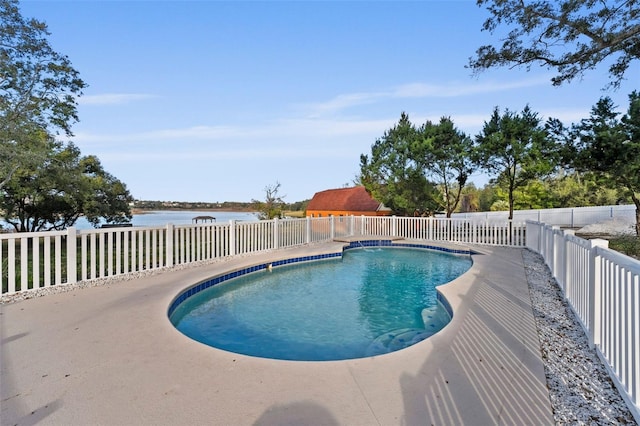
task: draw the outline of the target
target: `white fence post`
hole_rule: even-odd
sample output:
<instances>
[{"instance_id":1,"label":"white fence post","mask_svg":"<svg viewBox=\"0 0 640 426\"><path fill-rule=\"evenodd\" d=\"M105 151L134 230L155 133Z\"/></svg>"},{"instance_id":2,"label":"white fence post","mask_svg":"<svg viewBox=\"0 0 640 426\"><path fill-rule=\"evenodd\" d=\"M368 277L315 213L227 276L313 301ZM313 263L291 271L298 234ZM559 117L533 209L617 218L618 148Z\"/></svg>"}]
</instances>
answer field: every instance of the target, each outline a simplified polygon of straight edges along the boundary
<instances>
[{"instance_id":1,"label":"white fence post","mask_svg":"<svg viewBox=\"0 0 640 426\"><path fill-rule=\"evenodd\" d=\"M560 275L558 274L562 260L563 251L562 249L564 244L563 243L562 235L559 226L552 226L551 232L553 257L552 262L552 273L554 278L556 278Z\"/></svg>"},{"instance_id":2,"label":"white fence post","mask_svg":"<svg viewBox=\"0 0 640 426\"><path fill-rule=\"evenodd\" d=\"M77 232L75 227L69 227L67 230L66 242L67 262L67 283L69 284L76 283L77 279ZM37 283L34 282L34 289Z\"/></svg>"},{"instance_id":3,"label":"white fence post","mask_svg":"<svg viewBox=\"0 0 640 426\"><path fill-rule=\"evenodd\" d=\"M330 217L330 239L332 239L332 241L335 237L335 218L332 214Z\"/></svg>"},{"instance_id":4,"label":"white fence post","mask_svg":"<svg viewBox=\"0 0 640 426\"><path fill-rule=\"evenodd\" d=\"M236 221L232 219L229 223L230 225L229 234L229 238L228 245L229 243L228 252L230 256L234 256L236 253Z\"/></svg>"},{"instance_id":5,"label":"white fence post","mask_svg":"<svg viewBox=\"0 0 640 426\"><path fill-rule=\"evenodd\" d=\"M526 247L536 252L536 253L540 253L540 242L539 223L528 220L526 222Z\"/></svg>"},{"instance_id":6,"label":"white fence post","mask_svg":"<svg viewBox=\"0 0 640 426\"><path fill-rule=\"evenodd\" d=\"M572 229L574 226L574 213L575 209L572 208L571 211L571 223L570 225Z\"/></svg>"},{"instance_id":7,"label":"white fence post","mask_svg":"<svg viewBox=\"0 0 640 426\"><path fill-rule=\"evenodd\" d=\"M174 265L174 226L171 222L166 225L165 251L166 267L170 267ZM135 250L132 247L131 250Z\"/></svg>"},{"instance_id":8,"label":"white fence post","mask_svg":"<svg viewBox=\"0 0 640 426\"><path fill-rule=\"evenodd\" d=\"M279 237L279 220L277 217L273 219L273 247L274 249L278 249L280 248Z\"/></svg>"},{"instance_id":9,"label":"white fence post","mask_svg":"<svg viewBox=\"0 0 640 426\"><path fill-rule=\"evenodd\" d=\"M8 279L8 293L16 293L15 266L15 239L12 238L8 240L8 249L7 253L8 261L7 269Z\"/></svg>"},{"instance_id":10,"label":"white fence post","mask_svg":"<svg viewBox=\"0 0 640 426\"><path fill-rule=\"evenodd\" d=\"M572 270L573 266L569 264L569 253L570 243L568 237L575 235L575 230L564 230L563 234L562 261L562 267L563 271L562 275L558 275L560 278L559 282L562 289L565 295L572 294L573 289L570 287L572 282L573 278L574 271Z\"/></svg>"},{"instance_id":11,"label":"white fence post","mask_svg":"<svg viewBox=\"0 0 640 426\"><path fill-rule=\"evenodd\" d=\"M476 222L471 222L471 227L472 231L471 242L472 244L476 244L478 241L478 231L479 233L478 227Z\"/></svg>"},{"instance_id":12,"label":"white fence post","mask_svg":"<svg viewBox=\"0 0 640 426\"><path fill-rule=\"evenodd\" d=\"M21 277L21 283L20 285L21 291L28 289L28 244L29 238L25 236L25 237L20 238L20 266L19 266Z\"/></svg>"},{"instance_id":13,"label":"white fence post","mask_svg":"<svg viewBox=\"0 0 640 426\"><path fill-rule=\"evenodd\" d=\"M349 227L348 236L354 236L355 234L355 227L356 219L355 215L351 215L349 219Z\"/></svg>"},{"instance_id":14,"label":"white fence post","mask_svg":"<svg viewBox=\"0 0 640 426\"><path fill-rule=\"evenodd\" d=\"M306 219L306 242L308 245L311 241L311 217L307 216Z\"/></svg>"},{"instance_id":15,"label":"white fence post","mask_svg":"<svg viewBox=\"0 0 640 426\"><path fill-rule=\"evenodd\" d=\"M589 241L589 275L588 279L589 303L589 322L587 325L589 332L589 344L592 348L601 343L601 326L602 320L601 316L602 302L602 275L601 257L597 253L597 247L608 248L608 241L601 239L594 239Z\"/></svg>"}]
</instances>

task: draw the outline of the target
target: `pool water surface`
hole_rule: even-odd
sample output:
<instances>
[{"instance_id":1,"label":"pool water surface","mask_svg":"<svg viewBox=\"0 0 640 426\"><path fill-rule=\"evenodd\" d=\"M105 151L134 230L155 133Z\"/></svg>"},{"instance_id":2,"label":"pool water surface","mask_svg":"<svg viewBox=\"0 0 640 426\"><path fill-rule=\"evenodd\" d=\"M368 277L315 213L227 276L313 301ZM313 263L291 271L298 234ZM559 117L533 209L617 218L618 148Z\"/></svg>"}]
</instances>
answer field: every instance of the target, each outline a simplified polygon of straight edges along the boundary
<instances>
[{"instance_id":1,"label":"pool water surface","mask_svg":"<svg viewBox=\"0 0 640 426\"><path fill-rule=\"evenodd\" d=\"M472 264L470 256L459 256L436 251L405 248L372 248L347 249L341 258L269 268L226 281L199 292L179 304L171 314L170 320L179 331L193 339L213 347L241 354L275 359L316 361L360 358L396 351L421 341L442 329L452 318L438 298L436 286L449 282L467 271Z\"/></svg>"}]
</instances>

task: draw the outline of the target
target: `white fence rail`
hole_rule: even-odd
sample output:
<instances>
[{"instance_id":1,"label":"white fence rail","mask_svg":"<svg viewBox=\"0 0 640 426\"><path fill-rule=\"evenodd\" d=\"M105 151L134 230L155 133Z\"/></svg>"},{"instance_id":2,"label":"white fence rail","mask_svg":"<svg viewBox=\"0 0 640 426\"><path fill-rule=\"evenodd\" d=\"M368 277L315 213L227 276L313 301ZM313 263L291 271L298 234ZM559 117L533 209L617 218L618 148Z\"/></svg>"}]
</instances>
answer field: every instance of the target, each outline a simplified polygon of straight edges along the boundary
<instances>
[{"instance_id":1,"label":"white fence rail","mask_svg":"<svg viewBox=\"0 0 640 426\"><path fill-rule=\"evenodd\" d=\"M541 254L588 337L590 342L609 371L609 373L636 419L640 423L640 262L617 252L608 249L608 241L599 239L587 240L576 237L571 230L562 230L558 227L530 221L526 224L527 247Z\"/></svg>"},{"instance_id":2,"label":"white fence rail","mask_svg":"<svg viewBox=\"0 0 640 426\"><path fill-rule=\"evenodd\" d=\"M171 224L158 227L121 227L86 230L68 229L64 231L0 234L0 282L3 294L36 290L40 288L119 275L230 256L247 254L352 236L380 236L480 244L525 246L525 225L506 222L489 224L456 219L393 217L344 216L333 217L244 222L231 221L227 224L196 224L175 226Z\"/></svg>"},{"instance_id":3,"label":"white fence rail","mask_svg":"<svg viewBox=\"0 0 640 426\"><path fill-rule=\"evenodd\" d=\"M564 208L533 210L515 210L513 220L517 222L524 222L528 220L565 227L576 228L592 224L611 219L624 219L635 222L635 205L618 205ZM453 213L451 218L460 219L464 219L472 221L491 222L502 222L508 219L508 211L494 211L488 212Z\"/></svg>"}]
</instances>

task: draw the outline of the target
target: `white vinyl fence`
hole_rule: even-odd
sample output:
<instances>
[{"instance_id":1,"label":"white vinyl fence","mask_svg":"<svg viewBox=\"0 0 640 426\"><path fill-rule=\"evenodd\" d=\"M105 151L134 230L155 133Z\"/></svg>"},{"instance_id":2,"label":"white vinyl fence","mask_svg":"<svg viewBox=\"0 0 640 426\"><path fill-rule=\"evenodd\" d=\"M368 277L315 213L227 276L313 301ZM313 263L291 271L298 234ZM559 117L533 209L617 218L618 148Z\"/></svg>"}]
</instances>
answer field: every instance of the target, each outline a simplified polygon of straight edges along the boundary
<instances>
[{"instance_id":1,"label":"white vinyl fence","mask_svg":"<svg viewBox=\"0 0 640 426\"><path fill-rule=\"evenodd\" d=\"M513 220L519 222L524 222L528 220L536 221L542 223L564 227L577 228L611 219L623 219L635 222L635 205L619 205L565 208L546 209L534 210L515 210ZM495 211L489 212L453 213L452 218L486 222L494 222L504 221L508 219L508 211Z\"/></svg>"},{"instance_id":2,"label":"white vinyl fence","mask_svg":"<svg viewBox=\"0 0 640 426\"><path fill-rule=\"evenodd\" d=\"M456 219L397 217L340 216L333 217L241 222L197 224L175 226L171 224L158 227L119 227L84 230L72 228L62 231L0 234L0 282L3 294L36 290L40 288L132 273L236 255L248 254L353 236L398 237L477 244L525 246L524 224L504 223L479 223Z\"/></svg>"},{"instance_id":3,"label":"white vinyl fence","mask_svg":"<svg viewBox=\"0 0 640 426\"><path fill-rule=\"evenodd\" d=\"M537 222L528 221L526 226L527 247L541 254L588 337L590 343L595 349L633 414L636 420L640 423L640 261L608 249L608 241L599 239L587 240L576 237L573 231Z\"/></svg>"}]
</instances>

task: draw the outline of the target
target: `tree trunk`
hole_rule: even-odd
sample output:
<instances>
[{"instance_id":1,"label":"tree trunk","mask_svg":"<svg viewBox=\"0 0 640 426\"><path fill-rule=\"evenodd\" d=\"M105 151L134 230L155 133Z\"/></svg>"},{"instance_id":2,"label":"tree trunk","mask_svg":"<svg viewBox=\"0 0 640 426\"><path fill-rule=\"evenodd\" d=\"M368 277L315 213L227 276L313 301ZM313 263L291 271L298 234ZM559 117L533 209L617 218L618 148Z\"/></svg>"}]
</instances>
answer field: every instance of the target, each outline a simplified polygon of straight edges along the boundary
<instances>
[{"instance_id":1,"label":"tree trunk","mask_svg":"<svg viewBox=\"0 0 640 426\"><path fill-rule=\"evenodd\" d=\"M636 236L640 238L640 198L634 197L633 201L636 206Z\"/></svg>"},{"instance_id":2,"label":"tree trunk","mask_svg":"<svg viewBox=\"0 0 640 426\"><path fill-rule=\"evenodd\" d=\"M510 189L509 194L509 213L508 220L512 220L513 219L514 203L513 189Z\"/></svg>"},{"instance_id":3,"label":"tree trunk","mask_svg":"<svg viewBox=\"0 0 640 426\"><path fill-rule=\"evenodd\" d=\"M636 232L636 236L640 237L640 198L634 195L636 194L632 192L632 199L634 203L636 208L635 215L636 221L635 228Z\"/></svg>"}]
</instances>

